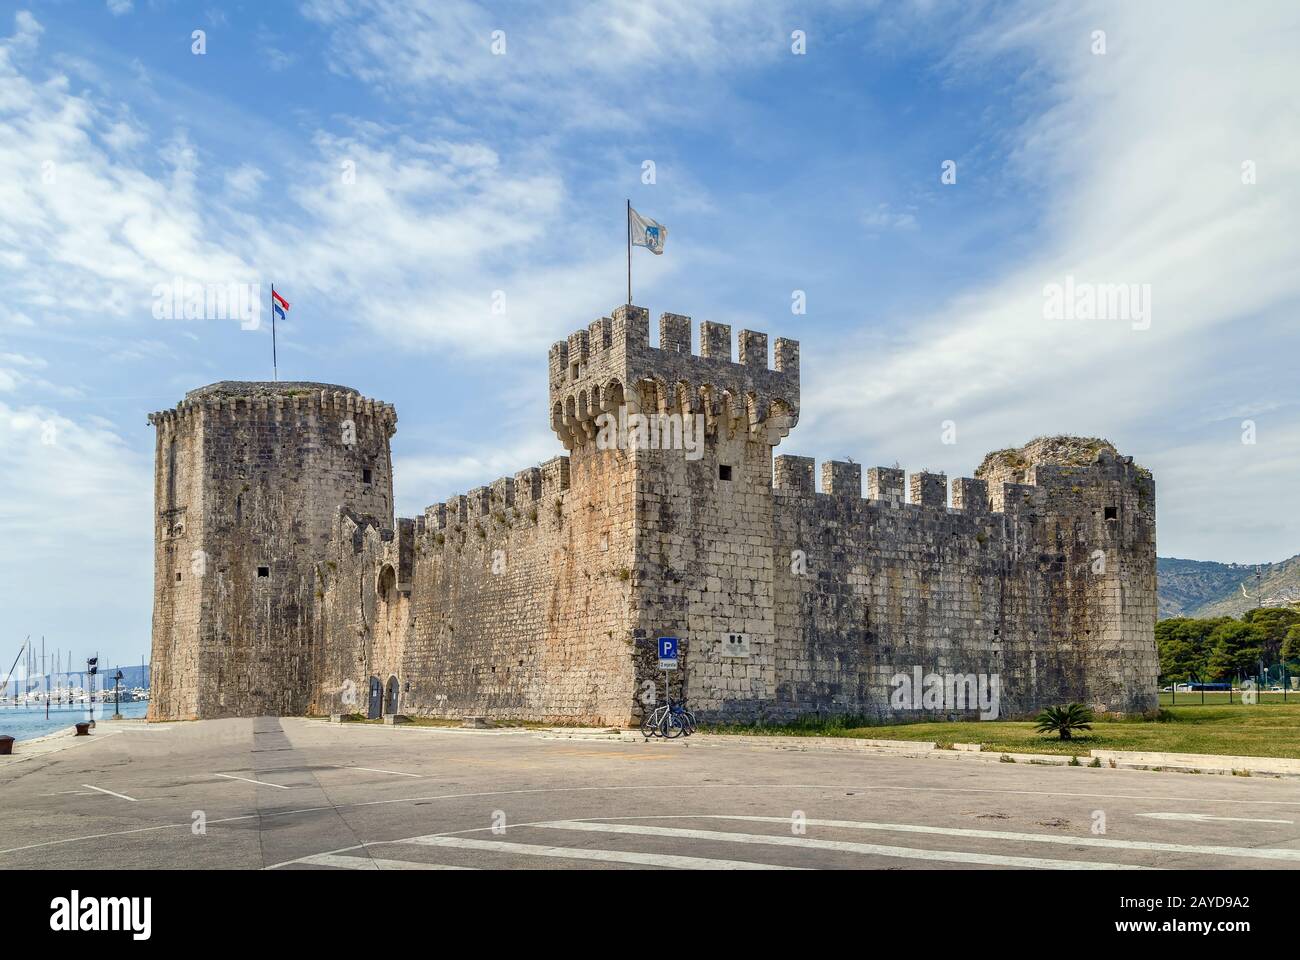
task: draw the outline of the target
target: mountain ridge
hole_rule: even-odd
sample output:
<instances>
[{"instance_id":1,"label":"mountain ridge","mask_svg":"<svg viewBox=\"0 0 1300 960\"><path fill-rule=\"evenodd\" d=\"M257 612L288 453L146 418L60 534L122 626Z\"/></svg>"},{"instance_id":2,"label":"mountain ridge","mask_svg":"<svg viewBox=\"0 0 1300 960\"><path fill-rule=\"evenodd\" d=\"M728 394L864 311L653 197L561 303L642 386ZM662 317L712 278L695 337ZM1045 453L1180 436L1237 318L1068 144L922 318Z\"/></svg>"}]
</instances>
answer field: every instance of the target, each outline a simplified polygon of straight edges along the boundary
<instances>
[{"instance_id":1,"label":"mountain ridge","mask_svg":"<svg viewBox=\"0 0 1300 960\"><path fill-rule=\"evenodd\" d=\"M1157 557L1158 613L1160 619L1178 616L1204 618L1240 615L1257 606L1277 606L1300 601L1300 554L1276 563L1236 564Z\"/></svg>"}]
</instances>

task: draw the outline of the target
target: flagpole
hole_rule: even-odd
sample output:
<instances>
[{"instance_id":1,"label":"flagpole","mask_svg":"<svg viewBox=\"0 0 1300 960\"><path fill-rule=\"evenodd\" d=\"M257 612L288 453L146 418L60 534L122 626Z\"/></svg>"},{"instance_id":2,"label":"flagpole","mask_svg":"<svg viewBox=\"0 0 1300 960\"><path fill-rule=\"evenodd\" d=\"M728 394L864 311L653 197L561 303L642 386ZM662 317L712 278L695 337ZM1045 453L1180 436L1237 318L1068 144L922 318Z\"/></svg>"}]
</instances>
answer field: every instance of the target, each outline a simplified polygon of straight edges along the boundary
<instances>
[{"instance_id":1,"label":"flagpole","mask_svg":"<svg viewBox=\"0 0 1300 960\"><path fill-rule=\"evenodd\" d=\"M275 294L274 285L272 282L271 287L272 306L271 313L272 317L273 339L273 379L278 383L278 363L276 349L275 314Z\"/></svg>"},{"instance_id":2,"label":"flagpole","mask_svg":"<svg viewBox=\"0 0 1300 960\"><path fill-rule=\"evenodd\" d=\"M627 303L630 307L632 303L631 264L631 234L630 211L630 197L626 204L627 210Z\"/></svg>"}]
</instances>

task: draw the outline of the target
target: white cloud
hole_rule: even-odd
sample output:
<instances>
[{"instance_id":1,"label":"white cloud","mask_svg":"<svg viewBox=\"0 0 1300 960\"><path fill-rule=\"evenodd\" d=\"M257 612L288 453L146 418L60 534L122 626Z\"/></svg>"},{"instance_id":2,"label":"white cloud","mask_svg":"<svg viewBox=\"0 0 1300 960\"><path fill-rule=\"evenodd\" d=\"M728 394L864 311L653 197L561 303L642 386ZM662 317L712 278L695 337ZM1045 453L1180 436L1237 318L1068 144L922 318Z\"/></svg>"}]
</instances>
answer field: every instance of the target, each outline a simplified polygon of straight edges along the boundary
<instances>
[{"instance_id":1,"label":"white cloud","mask_svg":"<svg viewBox=\"0 0 1300 960\"><path fill-rule=\"evenodd\" d=\"M268 175L248 162L223 171L204 171L200 153L185 130L154 133L117 106L71 91L61 74L39 83L18 64L30 54L41 27L24 14L14 37L0 44L0 166L29 172L0 182L0 268L11 268L8 324L32 318L54 323L149 316L153 288L179 277L201 283L259 282L262 272L293 279L299 295L312 291L373 332L409 347L449 347L474 353L539 351L550 341L556 316L577 310L595 316L617 300L618 256L592 255L591 229L572 221L563 246L549 232L565 218L567 197L562 177L534 157L506 164L492 148L472 138L417 140L372 123L356 123L352 135L317 133L293 185L280 198L275 232L265 231L259 194ZM147 138L163 143L155 155L134 157L128 150ZM206 184L220 176L225 194L214 194Z\"/></svg>"},{"instance_id":2,"label":"white cloud","mask_svg":"<svg viewBox=\"0 0 1300 960\"><path fill-rule=\"evenodd\" d=\"M1295 211L1300 208L1300 129L1292 123L1297 70L1292 41L1300 21L1293 3L1255 5L1249 18L1216 4L1181 9L1176 17L1151 4L1115 4L1096 10L1021 4L970 38L951 60L965 71L993 58L1029 57L1026 77L1055 101L1018 130L1017 170L1046 191L1044 237L1030 257L903 328L901 334L805 344L802 442L878 451L879 459L912 458L968 475L985 451L1056 431L1105 434L1156 471L1163 534L1160 547L1183 556L1244 560L1251 551L1296 552L1294 532L1261 535L1277 506L1290 500L1299 449L1281 445L1246 471L1240 443L1200 462L1209 449L1196 440L1208 423L1194 413L1209 390L1240 405L1263 403L1298 409L1295 381L1259 382L1230 368L1260 351L1295 354L1300 338L1291 319L1300 297ZM1154 308L1150 330L1136 330L1126 321L1045 321L1042 288L1069 276L1096 283L1150 283ZM1204 470L1234 471L1234 481L1211 506L1217 522L1200 524L1183 491L1197 489ZM1108 54L1092 56L1087 39L1097 22L1108 28ZM948 418L958 422L959 447L939 446L940 423ZM1241 183L1241 162L1254 159L1261 174L1255 186Z\"/></svg>"},{"instance_id":3,"label":"white cloud","mask_svg":"<svg viewBox=\"0 0 1300 960\"><path fill-rule=\"evenodd\" d=\"M514 122L545 119L548 127L558 121L567 127L606 126L634 128L665 110L679 117L691 104L681 98L663 101L660 90L682 75L715 75L789 54L789 5L781 0L725 0L704 5L693 0L608 0L602 3L565 2L517 8L505 15L468 0L364 0L348 4L332 0L304 0L302 14L330 31L331 68L398 96L418 97L431 88L456 88L458 100L468 97L478 108L501 112L504 104ZM493 54L494 35L504 33L504 53Z\"/></svg>"},{"instance_id":4,"label":"white cloud","mask_svg":"<svg viewBox=\"0 0 1300 960\"><path fill-rule=\"evenodd\" d=\"M23 69L35 65L32 53L41 28L27 13L18 13L15 34L0 43L0 168L21 172L0 180L0 266L7 267L8 298L14 311L57 322L81 315L121 318L148 305L153 285L175 277L250 279L253 270L229 249L219 207L207 216L207 204L194 190L199 160L183 131L172 134L158 154L164 165L163 173L151 173L122 156L122 151L142 141L143 134L133 119L85 94L72 94L65 76L56 73L39 83Z\"/></svg>"},{"instance_id":5,"label":"white cloud","mask_svg":"<svg viewBox=\"0 0 1300 960\"><path fill-rule=\"evenodd\" d=\"M582 255L596 245L583 237L583 224L570 221L566 244L558 244L550 232L566 215L566 191L560 175L531 164L507 169L492 149L474 142L395 140L361 128L354 136L317 135L321 158L289 193L302 212L305 226L280 232L262 260L293 265L296 281L319 291L335 305L376 332L409 347L449 346L473 354L539 352L554 338L556 317L601 313L617 300L618 253ZM336 238L347 235L350 242L341 246Z\"/></svg>"},{"instance_id":6,"label":"white cloud","mask_svg":"<svg viewBox=\"0 0 1300 960\"><path fill-rule=\"evenodd\" d=\"M0 553L0 582L23 586L5 593L6 618L12 629L114 648L122 652L144 653L148 648L148 607L140 585L150 583L151 501L139 493L150 489L151 470L111 428L93 418L71 419L48 407L0 402L0 490L0 529L13 548ZM112 624L111 633L100 635L86 626Z\"/></svg>"},{"instance_id":7,"label":"white cloud","mask_svg":"<svg viewBox=\"0 0 1300 960\"><path fill-rule=\"evenodd\" d=\"M263 183L267 178L265 173L254 165L245 163L225 173L226 190L239 200L247 200L257 196Z\"/></svg>"},{"instance_id":8,"label":"white cloud","mask_svg":"<svg viewBox=\"0 0 1300 960\"><path fill-rule=\"evenodd\" d=\"M498 436L496 445L484 445L477 453L410 456L395 456L394 465L395 484L398 489L397 504L399 516L416 516L432 503L441 502L481 485L486 485L501 477L512 477L521 470L538 465L564 452L552 432L548 431L528 437L507 438Z\"/></svg>"},{"instance_id":9,"label":"white cloud","mask_svg":"<svg viewBox=\"0 0 1300 960\"><path fill-rule=\"evenodd\" d=\"M123 16L132 12L133 8L133 0L107 0L107 8L113 16Z\"/></svg>"},{"instance_id":10,"label":"white cloud","mask_svg":"<svg viewBox=\"0 0 1300 960\"><path fill-rule=\"evenodd\" d=\"M917 228L917 222L914 213L907 211L894 211L889 203L881 203L873 210L863 215L862 222L868 228L875 231L886 230L910 230Z\"/></svg>"}]
</instances>

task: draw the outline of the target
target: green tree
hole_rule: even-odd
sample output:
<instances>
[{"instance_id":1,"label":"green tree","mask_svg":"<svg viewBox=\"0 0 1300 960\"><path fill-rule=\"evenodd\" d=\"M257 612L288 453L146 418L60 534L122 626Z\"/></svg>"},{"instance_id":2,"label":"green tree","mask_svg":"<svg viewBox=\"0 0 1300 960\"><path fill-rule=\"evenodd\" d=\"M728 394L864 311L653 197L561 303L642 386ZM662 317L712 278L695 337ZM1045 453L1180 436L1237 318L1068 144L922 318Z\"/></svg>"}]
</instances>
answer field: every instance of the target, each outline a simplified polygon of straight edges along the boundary
<instances>
[{"instance_id":1,"label":"green tree","mask_svg":"<svg viewBox=\"0 0 1300 960\"><path fill-rule=\"evenodd\" d=\"M1262 629L1245 622L1230 619L1215 628L1209 636L1210 654L1205 668L1211 677L1218 679L1230 679L1243 673L1253 673L1263 655L1265 635Z\"/></svg>"},{"instance_id":2,"label":"green tree","mask_svg":"<svg viewBox=\"0 0 1300 960\"><path fill-rule=\"evenodd\" d=\"M1282 657L1281 650L1290 631L1300 624L1300 610L1288 607L1254 608L1243 615L1242 621L1249 624L1259 632L1263 649L1263 657L1266 664L1274 664Z\"/></svg>"},{"instance_id":3,"label":"green tree","mask_svg":"<svg viewBox=\"0 0 1300 960\"><path fill-rule=\"evenodd\" d=\"M1180 617L1159 621L1155 627L1155 635L1160 661L1162 678L1172 682L1203 679L1206 675L1206 664L1211 652L1210 637L1215 629L1222 624L1232 622L1230 618L1199 619Z\"/></svg>"},{"instance_id":4,"label":"green tree","mask_svg":"<svg viewBox=\"0 0 1300 960\"><path fill-rule=\"evenodd\" d=\"M1300 666L1300 624L1289 629L1283 642L1280 654L1282 660Z\"/></svg>"}]
</instances>

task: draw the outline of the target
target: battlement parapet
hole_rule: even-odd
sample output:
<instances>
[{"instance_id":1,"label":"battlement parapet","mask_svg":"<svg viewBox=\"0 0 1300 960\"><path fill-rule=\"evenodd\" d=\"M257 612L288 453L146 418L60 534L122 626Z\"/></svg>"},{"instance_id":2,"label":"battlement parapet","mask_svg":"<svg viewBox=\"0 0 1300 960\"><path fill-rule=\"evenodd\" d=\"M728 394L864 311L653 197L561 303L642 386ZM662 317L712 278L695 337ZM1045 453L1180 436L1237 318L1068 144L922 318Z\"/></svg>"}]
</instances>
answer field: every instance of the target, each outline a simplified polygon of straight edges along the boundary
<instances>
[{"instance_id":1,"label":"battlement parapet","mask_svg":"<svg viewBox=\"0 0 1300 960\"><path fill-rule=\"evenodd\" d=\"M368 420L390 437L396 432L397 414L393 405L364 397L354 389L330 384L295 382L222 381L191 391L173 408L148 414L147 422L161 429L175 428L197 416L265 419L286 420L291 418L331 416L341 419Z\"/></svg>"},{"instance_id":2,"label":"battlement parapet","mask_svg":"<svg viewBox=\"0 0 1300 960\"><path fill-rule=\"evenodd\" d=\"M480 518L490 514L490 489L484 485L470 490L467 496L469 514L470 518Z\"/></svg>"},{"instance_id":3,"label":"battlement parapet","mask_svg":"<svg viewBox=\"0 0 1300 960\"><path fill-rule=\"evenodd\" d=\"M798 341L776 338L773 367L768 367L768 334L749 330L739 331L739 362L733 361L731 327L706 320L700 324L700 353L692 353L691 317L666 312L660 316L658 348L649 343L649 313L644 307L625 305L551 346L549 357L551 425L567 450L585 444L597 435L596 419L625 405L632 414L704 414L709 428L714 430L720 417L743 425L753 437L777 445L797 423L800 397Z\"/></svg>"},{"instance_id":4,"label":"battlement parapet","mask_svg":"<svg viewBox=\"0 0 1300 960\"><path fill-rule=\"evenodd\" d=\"M988 488L986 481L970 478L955 478L952 483L952 505L955 510L970 512L985 512L989 510Z\"/></svg>"},{"instance_id":5,"label":"battlement parapet","mask_svg":"<svg viewBox=\"0 0 1300 960\"><path fill-rule=\"evenodd\" d=\"M901 468L878 467L868 468L867 477L867 499L882 500L898 504L903 503L905 473Z\"/></svg>"},{"instance_id":6,"label":"battlement parapet","mask_svg":"<svg viewBox=\"0 0 1300 960\"><path fill-rule=\"evenodd\" d=\"M909 478L909 502L918 505L936 507L947 507L947 478L945 474L922 471L911 474Z\"/></svg>"},{"instance_id":7,"label":"battlement parapet","mask_svg":"<svg viewBox=\"0 0 1300 960\"><path fill-rule=\"evenodd\" d=\"M513 507L515 503L515 480L511 477L503 477L492 482L489 487L491 504L493 509Z\"/></svg>"},{"instance_id":8,"label":"battlement parapet","mask_svg":"<svg viewBox=\"0 0 1300 960\"><path fill-rule=\"evenodd\" d=\"M855 462L827 461L822 465L822 492L832 496L861 498L862 493L862 483L861 466Z\"/></svg>"},{"instance_id":9,"label":"battlement parapet","mask_svg":"<svg viewBox=\"0 0 1300 960\"><path fill-rule=\"evenodd\" d=\"M547 461L543 465L526 468L510 477L499 478L488 485L476 487L465 493L428 506L420 519L424 530L435 533L501 512L512 510L517 514L525 510L534 508L537 502L547 496L561 496L569 487L569 462L567 457L560 456Z\"/></svg>"},{"instance_id":10,"label":"battlement parapet","mask_svg":"<svg viewBox=\"0 0 1300 960\"><path fill-rule=\"evenodd\" d=\"M812 495L815 491L815 469L816 463L813 458L789 455L778 455L774 460L774 489L802 495Z\"/></svg>"},{"instance_id":11,"label":"battlement parapet","mask_svg":"<svg viewBox=\"0 0 1300 960\"><path fill-rule=\"evenodd\" d=\"M570 484L569 459L563 455L549 459L540 466L541 480L541 494L543 498L558 496L568 489Z\"/></svg>"},{"instance_id":12,"label":"battlement parapet","mask_svg":"<svg viewBox=\"0 0 1300 960\"><path fill-rule=\"evenodd\" d=\"M950 482L946 474L923 471L909 473L898 467L872 467L867 470L865 499L894 508L917 507L971 514L1032 512L1071 515L1092 511L1105 520L1118 518L1116 485L1135 491L1139 511L1154 499L1154 486L1149 472L1133 464L1132 458L1106 457L1092 464L1028 464L1017 473L1025 482L994 482L981 478L957 477ZM817 462L811 458L783 454L773 458L773 488L785 496L801 497L862 498L862 467L853 461L826 461L821 464L819 493L816 482Z\"/></svg>"},{"instance_id":13,"label":"battlement parapet","mask_svg":"<svg viewBox=\"0 0 1300 960\"><path fill-rule=\"evenodd\" d=\"M517 504L533 503L541 499L542 493L542 477L540 467L531 467L515 474L514 481L514 490Z\"/></svg>"},{"instance_id":14,"label":"battlement parapet","mask_svg":"<svg viewBox=\"0 0 1300 960\"><path fill-rule=\"evenodd\" d=\"M380 518L367 514L358 512L346 506L340 506L334 516L332 537L337 544L348 544L355 555L370 549L382 549L383 544L393 541L398 532L386 527Z\"/></svg>"}]
</instances>

